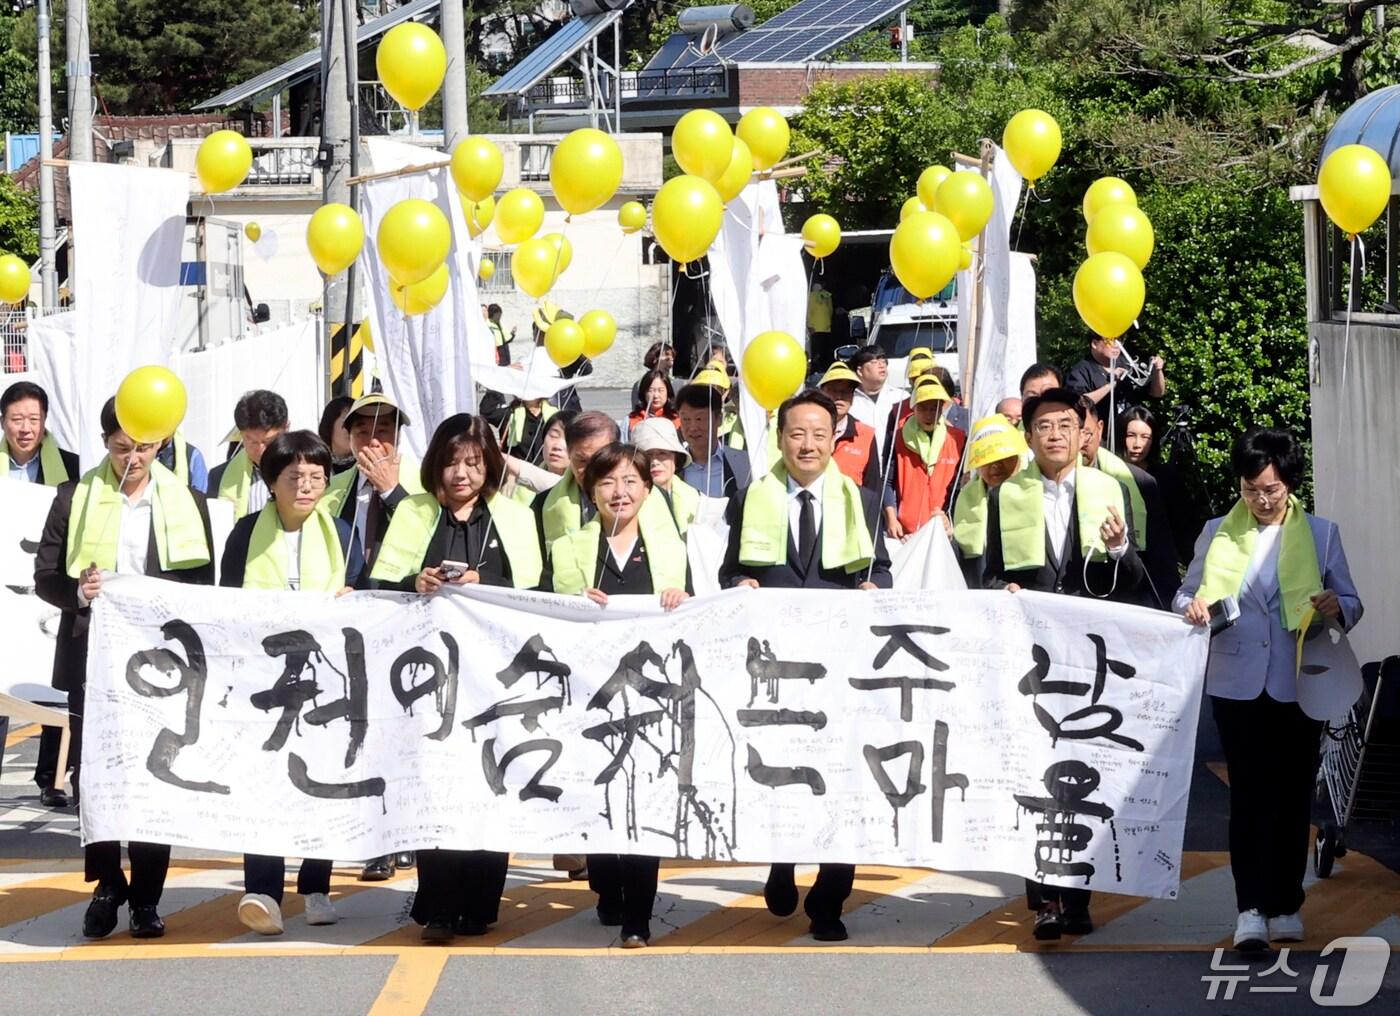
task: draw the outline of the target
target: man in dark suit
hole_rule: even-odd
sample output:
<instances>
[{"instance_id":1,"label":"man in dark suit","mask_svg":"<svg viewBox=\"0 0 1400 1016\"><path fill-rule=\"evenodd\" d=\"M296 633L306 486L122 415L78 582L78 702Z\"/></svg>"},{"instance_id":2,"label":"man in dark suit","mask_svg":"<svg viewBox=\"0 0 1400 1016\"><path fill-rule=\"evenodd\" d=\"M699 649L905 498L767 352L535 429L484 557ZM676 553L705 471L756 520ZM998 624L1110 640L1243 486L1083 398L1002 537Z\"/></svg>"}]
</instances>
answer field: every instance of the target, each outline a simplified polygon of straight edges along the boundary
<instances>
[{"instance_id":1,"label":"man in dark suit","mask_svg":"<svg viewBox=\"0 0 1400 1016\"><path fill-rule=\"evenodd\" d=\"M722 587L825 589L862 589L891 588L892 580L879 517L879 494L858 486L832 463L837 422L837 407L827 395L811 389L786 401L778 411L779 446L783 459L766 476L732 496L728 507L729 543L719 574ZM855 867L847 864L823 864L804 904L813 937L820 941L841 941L848 937L840 912L853 886ZM798 899L793 864L773 864L765 888L765 901L772 914L785 917L795 911Z\"/></svg>"},{"instance_id":2,"label":"man in dark suit","mask_svg":"<svg viewBox=\"0 0 1400 1016\"><path fill-rule=\"evenodd\" d=\"M214 571L210 525L204 498L154 461L160 444L138 444L120 428L113 399L100 412L107 457L81 480L68 482L58 488L35 558L35 586L39 597L62 611L55 649L53 686L69 693L74 799L81 797L81 761L90 604L102 592L103 572L146 575L184 583L213 585ZM98 884L84 918L83 933L88 938L103 938L115 928L118 908L129 902L132 937L153 938L165 934L157 909L171 853L167 845L129 842L130 882L122 871L120 842L95 842L84 845L85 878ZM153 523L158 514L165 520L159 529Z\"/></svg>"},{"instance_id":3,"label":"man in dark suit","mask_svg":"<svg viewBox=\"0 0 1400 1016\"><path fill-rule=\"evenodd\" d=\"M983 586L1017 592L1021 589L1135 602L1146 571L1135 549L1129 523L1128 494L1118 480L1081 464L1080 445L1085 413L1076 394L1053 387L1024 402L1023 419L1034 461L988 493L986 541L982 564ZM1064 934L1086 934L1092 931L1089 890L1046 885L1027 880L1027 905L1036 912L1035 938L1054 941Z\"/></svg>"}]
</instances>

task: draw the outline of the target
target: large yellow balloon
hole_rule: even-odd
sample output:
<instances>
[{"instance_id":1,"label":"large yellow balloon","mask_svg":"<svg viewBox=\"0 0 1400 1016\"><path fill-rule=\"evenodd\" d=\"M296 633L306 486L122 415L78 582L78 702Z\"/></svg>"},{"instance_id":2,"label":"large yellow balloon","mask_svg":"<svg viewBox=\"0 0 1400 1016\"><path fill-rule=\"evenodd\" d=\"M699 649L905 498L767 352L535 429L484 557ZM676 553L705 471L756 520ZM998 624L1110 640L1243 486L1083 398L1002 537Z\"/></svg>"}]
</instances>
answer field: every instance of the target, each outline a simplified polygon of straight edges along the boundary
<instances>
[{"instance_id":1,"label":"large yellow balloon","mask_svg":"<svg viewBox=\"0 0 1400 1016\"><path fill-rule=\"evenodd\" d=\"M712 183L717 182L732 160L734 135L729 125L719 114L707 109L695 109L682 116L675 126L672 137L672 150L677 162L684 173L699 177Z\"/></svg>"},{"instance_id":2,"label":"large yellow balloon","mask_svg":"<svg viewBox=\"0 0 1400 1016\"><path fill-rule=\"evenodd\" d=\"M836 250L841 240L841 230L836 218L826 214L817 214L808 218L804 224L801 233L806 250L815 258L825 258Z\"/></svg>"},{"instance_id":3,"label":"large yellow balloon","mask_svg":"<svg viewBox=\"0 0 1400 1016\"><path fill-rule=\"evenodd\" d=\"M173 435L184 418L187 406L187 397L184 385L176 375L165 367L151 365L135 369L124 378L116 392L115 409L120 428L134 441L141 444L151 444L161 442Z\"/></svg>"},{"instance_id":4,"label":"large yellow balloon","mask_svg":"<svg viewBox=\"0 0 1400 1016\"><path fill-rule=\"evenodd\" d=\"M1124 203L1136 205L1137 201L1135 193L1129 184L1117 177L1106 177L1096 180L1087 190L1082 203L1083 213L1087 223L1091 223L1098 210L1109 205Z\"/></svg>"},{"instance_id":5,"label":"large yellow balloon","mask_svg":"<svg viewBox=\"0 0 1400 1016\"><path fill-rule=\"evenodd\" d=\"M625 202L620 208L618 215L618 222L624 234L634 234L645 227L647 215L646 208L640 202L634 201Z\"/></svg>"},{"instance_id":6,"label":"large yellow balloon","mask_svg":"<svg viewBox=\"0 0 1400 1016\"><path fill-rule=\"evenodd\" d=\"M495 219L497 235L503 243L511 244L521 243L535 236L544 221L544 207L540 196L528 188L517 188L505 193L495 208Z\"/></svg>"},{"instance_id":7,"label":"large yellow balloon","mask_svg":"<svg viewBox=\"0 0 1400 1016\"><path fill-rule=\"evenodd\" d=\"M1038 109L1025 109L1014 115L1004 128L1002 146L1016 169L1032 186L1057 163L1062 147L1062 134L1058 123L1050 114Z\"/></svg>"},{"instance_id":8,"label":"large yellow balloon","mask_svg":"<svg viewBox=\"0 0 1400 1016\"><path fill-rule=\"evenodd\" d=\"M547 238L537 237L521 243L513 253L511 261L512 275L517 286L526 294L537 299L545 295L556 283L559 273L559 252Z\"/></svg>"},{"instance_id":9,"label":"large yellow balloon","mask_svg":"<svg viewBox=\"0 0 1400 1016\"><path fill-rule=\"evenodd\" d=\"M403 107L412 111L420 110L441 87L447 68L446 49L436 32L421 23L405 22L389 30L382 39L376 53L376 67L380 81L392 97Z\"/></svg>"},{"instance_id":10,"label":"large yellow balloon","mask_svg":"<svg viewBox=\"0 0 1400 1016\"><path fill-rule=\"evenodd\" d=\"M490 195L478 202L463 198L463 213L470 236L474 238L482 235L493 220L496 209L495 198Z\"/></svg>"},{"instance_id":11,"label":"large yellow balloon","mask_svg":"<svg viewBox=\"0 0 1400 1016\"><path fill-rule=\"evenodd\" d=\"M363 223L357 212L346 204L330 203L322 206L314 213L308 223L306 235L307 247L319 270L328 276L344 271L356 260L363 246L365 235Z\"/></svg>"},{"instance_id":12,"label":"large yellow balloon","mask_svg":"<svg viewBox=\"0 0 1400 1016\"><path fill-rule=\"evenodd\" d=\"M681 264L687 264L705 255L718 233L723 221L723 204L713 185L699 177L684 175L666 181L658 192L652 206L653 228L657 241L672 260Z\"/></svg>"},{"instance_id":13,"label":"large yellow balloon","mask_svg":"<svg viewBox=\"0 0 1400 1016\"><path fill-rule=\"evenodd\" d=\"M381 260L394 280L405 286L420 282L429 277L445 260L451 248L451 232L447 218L435 204L422 199L410 198L399 202L390 208L381 221L377 233L377 247Z\"/></svg>"},{"instance_id":14,"label":"large yellow balloon","mask_svg":"<svg viewBox=\"0 0 1400 1016\"><path fill-rule=\"evenodd\" d=\"M455 148L451 158L450 171L459 192L472 202L480 202L491 196L500 183L504 169L504 156L499 147L487 138L473 135L463 139Z\"/></svg>"},{"instance_id":15,"label":"large yellow balloon","mask_svg":"<svg viewBox=\"0 0 1400 1016\"><path fill-rule=\"evenodd\" d=\"M768 331L757 336L745 347L741 367L741 378L746 391L766 410L774 410L800 389L806 377L808 364L805 350L791 335L780 331Z\"/></svg>"},{"instance_id":16,"label":"large yellow balloon","mask_svg":"<svg viewBox=\"0 0 1400 1016\"><path fill-rule=\"evenodd\" d=\"M938 188L934 210L952 222L962 240L970 239L981 232L991 217L994 205L993 191L979 172L961 171L951 174Z\"/></svg>"},{"instance_id":17,"label":"large yellow balloon","mask_svg":"<svg viewBox=\"0 0 1400 1016\"><path fill-rule=\"evenodd\" d=\"M1076 308L1089 329L1104 339L1115 339L1124 334L1141 313L1145 300L1145 284L1139 268L1125 255L1113 251L1091 255L1076 273L1073 285L1073 297Z\"/></svg>"},{"instance_id":18,"label":"large yellow balloon","mask_svg":"<svg viewBox=\"0 0 1400 1016\"><path fill-rule=\"evenodd\" d=\"M749 111L741 118L736 133L750 148L756 170L766 171L785 157L790 143L790 130L787 121L777 110L767 107L761 107Z\"/></svg>"},{"instance_id":19,"label":"large yellow balloon","mask_svg":"<svg viewBox=\"0 0 1400 1016\"><path fill-rule=\"evenodd\" d=\"M550 161L550 177L556 201L571 215L584 214L600 207L612 198L621 182L623 173L623 161L620 148L611 136L594 128L582 128L568 134L553 151Z\"/></svg>"},{"instance_id":20,"label":"large yellow balloon","mask_svg":"<svg viewBox=\"0 0 1400 1016\"><path fill-rule=\"evenodd\" d=\"M938 188L953 172L946 167L941 165L935 165L927 168L921 173L916 186L917 197L926 210L933 210L936 203L936 196Z\"/></svg>"},{"instance_id":21,"label":"large yellow balloon","mask_svg":"<svg viewBox=\"0 0 1400 1016\"><path fill-rule=\"evenodd\" d=\"M579 320L579 324L584 334L583 356L594 359L607 351L613 344L617 330L617 323L611 314L603 310L592 310L584 314Z\"/></svg>"},{"instance_id":22,"label":"large yellow balloon","mask_svg":"<svg viewBox=\"0 0 1400 1016\"><path fill-rule=\"evenodd\" d=\"M585 343L585 333L577 321L561 317L553 323L545 333L544 344L547 353L552 361L559 367L566 367L573 363L583 354Z\"/></svg>"},{"instance_id":23,"label":"large yellow balloon","mask_svg":"<svg viewBox=\"0 0 1400 1016\"><path fill-rule=\"evenodd\" d=\"M1147 216L1134 204L1120 203L1099 208L1085 235L1089 255L1105 252L1116 252L1126 255L1141 269L1146 267L1154 248L1155 238L1153 228Z\"/></svg>"},{"instance_id":24,"label":"large yellow balloon","mask_svg":"<svg viewBox=\"0 0 1400 1016\"><path fill-rule=\"evenodd\" d=\"M489 259L483 259L478 270L478 277L480 281L485 282L490 280L495 275L495 262Z\"/></svg>"},{"instance_id":25,"label":"large yellow balloon","mask_svg":"<svg viewBox=\"0 0 1400 1016\"><path fill-rule=\"evenodd\" d=\"M251 167L252 151L246 139L236 131L221 130L208 135L200 144L196 157L196 172L205 192L211 194L222 193L240 185L246 177Z\"/></svg>"},{"instance_id":26,"label":"large yellow balloon","mask_svg":"<svg viewBox=\"0 0 1400 1016\"><path fill-rule=\"evenodd\" d=\"M2 255L0 259L0 303L17 303L27 299L30 290L31 276L28 265L20 258L14 255Z\"/></svg>"},{"instance_id":27,"label":"large yellow balloon","mask_svg":"<svg viewBox=\"0 0 1400 1016\"><path fill-rule=\"evenodd\" d=\"M961 241L955 226L943 215L931 212L913 214L897 227L890 242L891 264L898 280L911 295L920 300L929 298L944 288L957 272L961 254Z\"/></svg>"},{"instance_id":28,"label":"large yellow balloon","mask_svg":"<svg viewBox=\"0 0 1400 1016\"><path fill-rule=\"evenodd\" d=\"M726 204L741 193L748 184L752 176L754 167L752 155L746 143L738 137L733 137L731 161L714 185L722 200Z\"/></svg>"},{"instance_id":29,"label":"large yellow balloon","mask_svg":"<svg viewBox=\"0 0 1400 1016\"><path fill-rule=\"evenodd\" d=\"M545 242L549 243L556 253L557 261L557 273L561 274L568 269L572 261L573 248L571 242L561 233L551 233L541 237Z\"/></svg>"},{"instance_id":30,"label":"large yellow balloon","mask_svg":"<svg viewBox=\"0 0 1400 1016\"><path fill-rule=\"evenodd\" d=\"M1336 225L1349 235L1361 233L1374 223L1389 203L1392 186L1391 174L1385 161L1373 150L1366 146L1354 144L1337 148L1323 163L1318 180L1320 199L1325 211Z\"/></svg>"},{"instance_id":31,"label":"large yellow balloon","mask_svg":"<svg viewBox=\"0 0 1400 1016\"><path fill-rule=\"evenodd\" d=\"M930 209L919 197L915 196L907 199L901 207L899 221L903 222L911 216L917 214L928 212Z\"/></svg>"},{"instance_id":32,"label":"large yellow balloon","mask_svg":"<svg viewBox=\"0 0 1400 1016\"><path fill-rule=\"evenodd\" d=\"M450 281L450 273L445 262L424 280L409 286L403 286L395 281L390 280L390 296L395 305L408 316L423 314L438 305L446 295Z\"/></svg>"}]
</instances>

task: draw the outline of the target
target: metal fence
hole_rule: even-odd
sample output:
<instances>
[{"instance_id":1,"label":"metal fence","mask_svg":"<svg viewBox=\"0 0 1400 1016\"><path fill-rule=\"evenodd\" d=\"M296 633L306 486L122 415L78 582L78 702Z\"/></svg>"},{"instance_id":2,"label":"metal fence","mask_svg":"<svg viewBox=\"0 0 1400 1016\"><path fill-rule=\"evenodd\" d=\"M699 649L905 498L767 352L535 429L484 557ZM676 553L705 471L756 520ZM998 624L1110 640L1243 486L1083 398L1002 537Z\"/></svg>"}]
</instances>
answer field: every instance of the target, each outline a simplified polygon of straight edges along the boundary
<instances>
[{"instance_id":1,"label":"metal fence","mask_svg":"<svg viewBox=\"0 0 1400 1016\"><path fill-rule=\"evenodd\" d=\"M25 373L32 369L29 359L28 340L29 328L33 320L46 314L61 313L71 309L68 305L45 310L30 306L2 305L0 309L0 341L3 345L3 350L0 354L0 373L7 374Z\"/></svg>"}]
</instances>

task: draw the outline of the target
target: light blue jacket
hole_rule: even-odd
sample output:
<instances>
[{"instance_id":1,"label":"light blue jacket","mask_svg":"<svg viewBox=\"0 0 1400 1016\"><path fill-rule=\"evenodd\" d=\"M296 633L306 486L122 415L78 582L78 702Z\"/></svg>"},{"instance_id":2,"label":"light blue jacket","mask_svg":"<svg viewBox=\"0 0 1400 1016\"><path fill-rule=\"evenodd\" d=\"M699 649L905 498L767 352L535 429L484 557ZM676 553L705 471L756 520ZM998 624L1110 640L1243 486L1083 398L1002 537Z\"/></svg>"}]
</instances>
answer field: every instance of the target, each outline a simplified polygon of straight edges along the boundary
<instances>
[{"instance_id":1,"label":"light blue jacket","mask_svg":"<svg viewBox=\"0 0 1400 1016\"><path fill-rule=\"evenodd\" d=\"M1266 690L1271 698L1280 702L1296 702L1296 635L1283 627L1279 586L1276 579L1266 589L1248 581L1237 598L1241 616L1236 624L1211 638L1206 685L1207 694L1234 700L1253 700ZM1329 521L1306 514L1315 542L1324 589L1335 591L1341 606L1342 624L1348 632L1361 618L1364 609L1351 578L1337 525ZM1197 541L1189 571L1172 604L1177 613L1184 613L1201 584L1206 553L1225 517L1209 520Z\"/></svg>"}]
</instances>

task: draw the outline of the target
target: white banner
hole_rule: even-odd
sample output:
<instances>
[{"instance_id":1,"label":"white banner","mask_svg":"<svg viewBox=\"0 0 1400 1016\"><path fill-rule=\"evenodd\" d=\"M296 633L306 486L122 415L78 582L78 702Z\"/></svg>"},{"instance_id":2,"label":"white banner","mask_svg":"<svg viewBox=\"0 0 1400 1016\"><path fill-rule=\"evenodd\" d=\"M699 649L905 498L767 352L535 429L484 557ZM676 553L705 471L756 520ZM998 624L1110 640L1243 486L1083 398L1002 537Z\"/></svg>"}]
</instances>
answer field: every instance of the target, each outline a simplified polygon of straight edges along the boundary
<instances>
[{"instance_id":1,"label":"white banner","mask_svg":"<svg viewBox=\"0 0 1400 1016\"><path fill-rule=\"evenodd\" d=\"M56 634L60 611L41 600L34 593L34 556L57 489L46 485L25 483L3 478L0 482L0 531L6 535L0 542L0 608L7 661L0 676L0 691L33 701L62 701L65 695L56 692L43 699L42 686L50 685Z\"/></svg>"},{"instance_id":2,"label":"white banner","mask_svg":"<svg viewBox=\"0 0 1400 1016\"><path fill-rule=\"evenodd\" d=\"M620 852L739 861L844 862L1010 872L1094 890L1169 897L1176 894L1207 640L1203 633L1161 612L1041 594L739 590L692 600L666 615L647 597L594 606L583 599L479 588L427 598L379 593L332 597L194 588L129 577L109 582L94 608L83 753L83 833L86 840L137 839L222 850L324 857L364 857L433 846L541 852Z\"/></svg>"}]
</instances>

